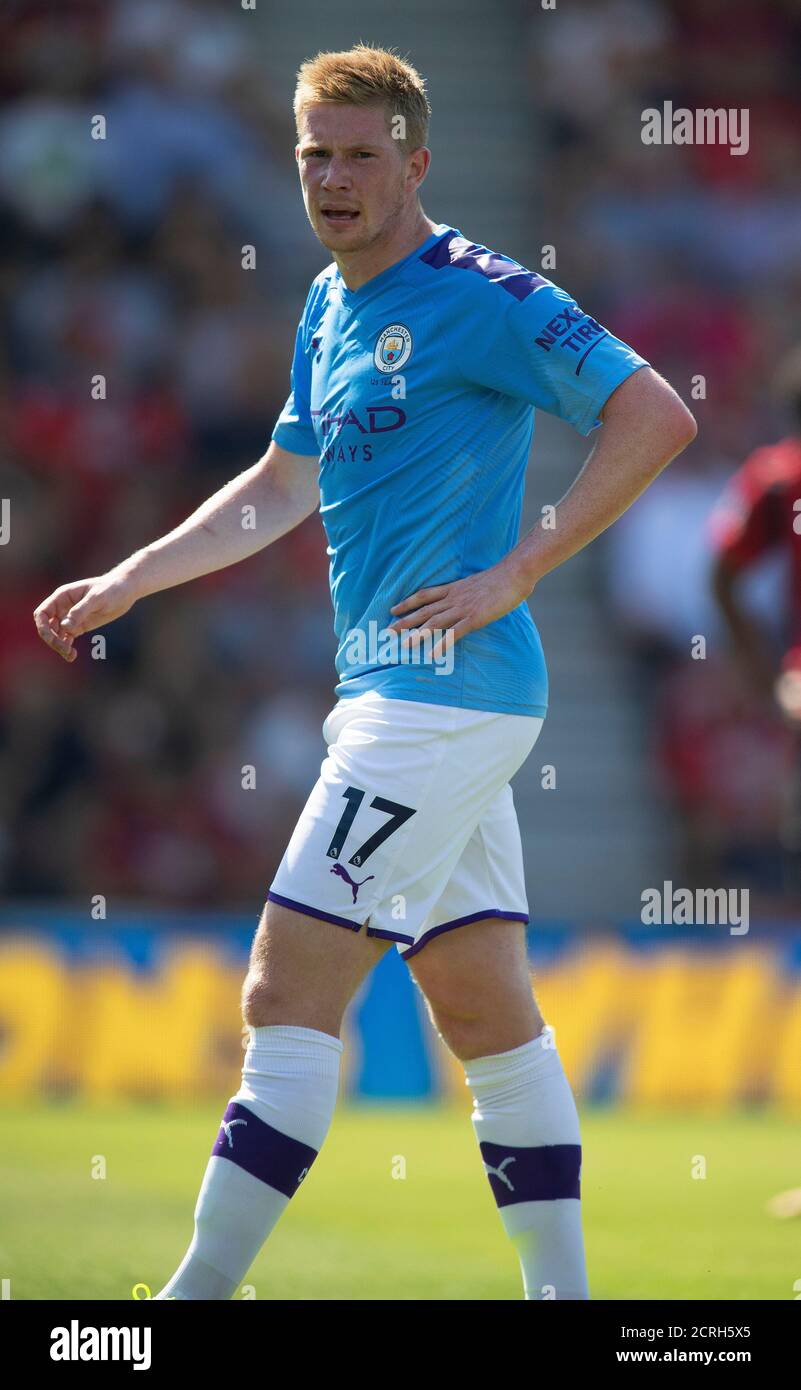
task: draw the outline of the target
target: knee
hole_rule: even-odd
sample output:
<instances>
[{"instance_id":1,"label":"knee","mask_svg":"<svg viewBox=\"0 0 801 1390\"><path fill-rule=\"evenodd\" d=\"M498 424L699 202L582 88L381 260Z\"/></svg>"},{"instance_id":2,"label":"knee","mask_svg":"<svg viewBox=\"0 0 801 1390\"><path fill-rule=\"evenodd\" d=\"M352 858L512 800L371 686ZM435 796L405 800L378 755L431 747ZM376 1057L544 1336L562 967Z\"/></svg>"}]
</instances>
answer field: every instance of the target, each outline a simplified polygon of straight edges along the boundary
<instances>
[{"instance_id":1,"label":"knee","mask_svg":"<svg viewBox=\"0 0 801 1390\"><path fill-rule=\"evenodd\" d=\"M458 1060L465 1062L481 1057L497 1055L523 1045L539 1035L544 1027L544 1021L533 999L519 1002L517 1007L506 1010L461 1008L457 1010L429 1003L429 1011L433 1024L441 1039Z\"/></svg>"},{"instance_id":2,"label":"knee","mask_svg":"<svg viewBox=\"0 0 801 1390\"><path fill-rule=\"evenodd\" d=\"M429 1017L439 1037L456 1057L461 1059L469 1054L475 1056L482 1053L470 1050L478 1045L485 1035L487 1022L484 1011L467 1000L450 998L447 991L433 992L425 997Z\"/></svg>"},{"instance_id":3,"label":"knee","mask_svg":"<svg viewBox=\"0 0 801 1390\"><path fill-rule=\"evenodd\" d=\"M278 1025L308 1028L339 1036L344 1011L337 999L291 979L279 980L262 964L252 964L242 985L241 1006L243 1022L253 1028Z\"/></svg>"},{"instance_id":4,"label":"knee","mask_svg":"<svg viewBox=\"0 0 801 1390\"><path fill-rule=\"evenodd\" d=\"M266 972L251 967L243 983L241 997L242 1018L245 1024L254 1027L264 1026L278 1021L277 1016L286 1001L281 1000L279 992Z\"/></svg>"},{"instance_id":5,"label":"knee","mask_svg":"<svg viewBox=\"0 0 801 1390\"><path fill-rule=\"evenodd\" d=\"M462 1061L491 1054L494 1049L488 1040L488 1032L486 1020L479 1018L432 1010L432 1020L440 1038L456 1058Z\"/></svg>"},{"instance_id":6,"label":"knee","mask_svg":"<svg viewBox=\"0 0 801 1390\"><path fill-rule=\"evenodd\" d=\"M493 1017L454 1015L444 1015L440 1013L436 1016L435 1023L439 1035L454 1056L463 1063L509 1051L529 1041L541 1031L534 1022L522 1020L516 1025L508 1020L500 1020Z\"/></svg>"},{"instance_id":7,"label":"knee","mask_svg":"<svg viewBox=\"0 0 801 1390\"><path fill-rule=\"evenodd\" d=\"M248 976L243 984L241 994L241 1013L244 1024L255 1027L264 1025L263 1013L266 1007L266 1000L257 983Z\"/></svg>"}]
</instances>

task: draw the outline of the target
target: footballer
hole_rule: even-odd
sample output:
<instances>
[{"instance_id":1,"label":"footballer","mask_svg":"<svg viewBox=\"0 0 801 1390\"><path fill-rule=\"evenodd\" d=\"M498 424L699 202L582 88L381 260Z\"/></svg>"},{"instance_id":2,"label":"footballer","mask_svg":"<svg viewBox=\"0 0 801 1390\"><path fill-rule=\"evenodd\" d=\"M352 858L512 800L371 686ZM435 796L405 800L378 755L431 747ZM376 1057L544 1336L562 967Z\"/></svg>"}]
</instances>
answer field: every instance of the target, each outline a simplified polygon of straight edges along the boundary
<instances>
[{"instance_id":1,"label":"footballer","mask_svg":"<svg viewBox=\"0 0 801 1390\"><path fill-rule=\"evenodd\" d=\"M588 1299L580 1198L581 1142L576 1105L554 1039L533 997L526 951L527 908L521 840L509 782L537 742L548 707L543 649L527 603L539 580L609 527L695 434L695 419L649 364L546 278L426 215L419 196L432 156L427 144L430 109L422 76L393 52L361 43L348 52L322 52L300 66L295 96L296 159L308 219L332 260L310 286L295 340L289 394L264 457L210 498L181 525L100 576L60 586L35 610L42 640L71 662L76 638L115 619L147 595L243 560L320 510L327 537L337 648L335 702L322 727L328 753L267 894L243 986L242 1011L249 1033L240 1086L227 1105L196 1202L192 1243L158 1299L229 1300L319 1154L337 1098L343 1011L370 970L389 948L406 958L439 1034L464 1067L479 1152L506 1232L519 1255L525 1299ZM518 536L535 407L557 415L596 440L583 469L555 509L555 525ZM255 510L256 528L241 525L245 506Z\"/></svg>"},{"instance_id":2,"label":"footballer","mask_svg":"<svg viewBox=\"0 0 801 1390\"><path fill-rule=\"evenodd\" d=\"M796 419L793 432L780 440L754 449L732 476L708 522L708 537L712 554L710 577L712 590L731 642L732 654L746 686L758 698L768 698L780 712L786 725L794 732L796 748L790 775L784 792L779 837L783 852L783 888L791 895L801 895L801 764L799 742L801 731L801 534L798 517L801 488L801 348L794 348L782 363L775 377L775 396ZM784 555L781 611L785 612L783 651L778 658L763 624L754 616L740 590L747 571L770 553Z\"/></svg>"}]
</instances>

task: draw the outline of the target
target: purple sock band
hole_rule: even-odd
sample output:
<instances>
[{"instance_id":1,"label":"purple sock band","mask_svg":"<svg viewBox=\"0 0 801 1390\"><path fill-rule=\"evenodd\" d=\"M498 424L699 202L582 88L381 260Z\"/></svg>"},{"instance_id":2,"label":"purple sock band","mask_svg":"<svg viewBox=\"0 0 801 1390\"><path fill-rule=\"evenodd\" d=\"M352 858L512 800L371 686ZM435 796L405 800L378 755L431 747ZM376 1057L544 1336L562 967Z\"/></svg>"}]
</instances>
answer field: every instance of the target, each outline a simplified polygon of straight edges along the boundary
<instances>
[{"instance_id":1,"label":"purple sock band","mask_svg":"<svg viewBox=\"0 0 801 1390\"><path fill-rule=\"evenodd\" d=\"M569 1144L529 1147L516 1147L481 1141L479 1146L496 1203L500 1207L528 1201L545 1201L580 1197L581 1146Z\"/></svg>"},{"instance_id":2,"label":"purple sock band","mask_svg":"<svg viewBox=\"0 0 801 1390\"><path fill-rule=\"evenodd\" d=\"M213 1156L227 1159L286 1196L291 1197L308 1172L317 1154L317 1150L284 1134L259 1118L255 1113L244 1106L232 1101L228 1105L216 1140L211 1152Z\"/></svg>"}]
</instances>

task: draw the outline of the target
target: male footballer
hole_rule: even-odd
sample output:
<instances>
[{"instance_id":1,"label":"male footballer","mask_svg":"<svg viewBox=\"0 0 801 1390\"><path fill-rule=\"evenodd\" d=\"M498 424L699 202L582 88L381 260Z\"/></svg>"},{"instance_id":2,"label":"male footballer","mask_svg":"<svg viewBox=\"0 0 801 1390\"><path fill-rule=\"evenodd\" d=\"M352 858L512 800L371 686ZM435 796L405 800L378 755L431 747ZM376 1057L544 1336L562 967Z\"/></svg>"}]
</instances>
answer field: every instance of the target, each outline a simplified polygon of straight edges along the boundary
<instances>
[{"instance_id":1,"label":"male footballer","mask_svg":"<svg viewBox=\"0 0 801 1390\"><path fill-rule=\"evenodd\" d=\"M526 601L540 580L612 524L696 433L693 417L664 379L550 281L424 214L419 194L429 166L427 95L420 74L390 51L360 44L349 52L321 53L301 66L295 97L298 168L308 220L333 259L311 285L297 333L289 394L264 457L210 498L186 522L100 576L61 586L34 613L42 639L69 662L75 659L75 638L116 619L142 597L245 559L299 524L319 507L326 532L337 639L337 702L322 725L328 753L275 876L255 935L241 1002L249 1035L240 1088L228 1103L196 1203L194 1239L158 1299L229 1300L314 1162L327 1134L337 1096L343 1012L367 973L393 944L408 961L440 1036L464 1066L480 1153L505 1228L519 1255L526 1299L588 1299L580 1204L581 1145L577 1108L557 1050L532 994L524 934L528 916L520 836L509 781L533 749L547 712L547 679L541 644ZM555 509L555 525L518 535L535 406L559 416L585 435L600 427L585 467ZM257 526L243 529L243 508L253 507Z\"/></svg>"},{"instance_id":2,"label":"male footballer","mask_svg":"<svg viewBox=\"0 0 801 1390\"><path fill-rule=\"evenodd\" d=\"M784 853L784 888L793 895L801 892L801 625L801 532L798 521L801 490L801 350L797 347L782 361L775 380L775 395L795 418L795 430L777 442L760 446L749 455L729 481L708 522L708 536L712 552L711 587L731 640L733 656L748 688L756 695L771 698L796 737L796 754L784 800L780 837ZM742 580L752 566L770 553L783 553L787 561L780 593L786 613L783 652L777 654L763 624L751 611L741 592Z\"/></svg>"}]
</instances>

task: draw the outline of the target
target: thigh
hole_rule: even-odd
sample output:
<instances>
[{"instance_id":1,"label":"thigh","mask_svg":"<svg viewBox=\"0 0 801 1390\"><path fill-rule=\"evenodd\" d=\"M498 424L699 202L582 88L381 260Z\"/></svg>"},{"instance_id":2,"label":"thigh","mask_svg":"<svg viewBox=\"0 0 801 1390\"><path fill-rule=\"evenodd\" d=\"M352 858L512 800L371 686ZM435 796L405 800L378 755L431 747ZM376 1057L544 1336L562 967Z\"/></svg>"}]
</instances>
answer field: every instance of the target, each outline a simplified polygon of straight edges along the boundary
<instances>
[{"instance_id":1,"label":"thigh","mask_svg":"<svg viewBox=\"0 0 801 1390\"><path fill-rule=\"evenodd\" d=\"M243 1014L245 1021L253 1026L280 1024L315 1028L338 1036L343 1013L358 987L389 946L387 942L368 937L364 930L341 932L338 926L268 901L251 945L249 967L243 990Z\"/></svg>"},{"instance_id":2,"label":"thigh","mask_svg":"<svg viewBox=\"0 0 801 1390\"><path fill-rule=\"evenodd\" d=\"M522 1045L540 1034L544 1022L534 997L527 952L525 923L488 918L463 925L458 931L445 933L431 940L408 966L426 998L433 1021L444 1041L461 1060L505 1052Z\"/></svg>"},{"instance_id":3,"label":"thigh","mask_svg":"<svg viewBox=\"0 0 801 1390\"><path fill-rule=\"evenodd\" d=\"M425 949L409 963L410 970L433 1008L442 1012L471 1016L494 1015L512 1001L534 999L526 943L526 929L523 923L486 918L465 925L457 932L445 934L429 942Z\"/></svg>"}]
</instances>

